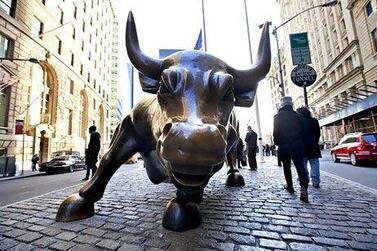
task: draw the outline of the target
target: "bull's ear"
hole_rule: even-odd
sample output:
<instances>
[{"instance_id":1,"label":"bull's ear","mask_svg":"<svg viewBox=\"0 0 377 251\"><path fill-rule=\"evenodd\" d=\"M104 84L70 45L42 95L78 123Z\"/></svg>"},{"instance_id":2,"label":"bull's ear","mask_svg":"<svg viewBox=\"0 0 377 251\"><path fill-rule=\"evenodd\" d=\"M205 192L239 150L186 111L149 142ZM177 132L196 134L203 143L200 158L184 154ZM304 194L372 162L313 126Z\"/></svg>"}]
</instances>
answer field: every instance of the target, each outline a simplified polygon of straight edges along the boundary
<instances>
[{"instance_id":1,"label":"bull's ear","mask_svg":"<svg viewBox=\"0 0 377 251\"><path fill-rule=\"evenodd\" d=\"M143 73L139 72L139 77L141 86L143 91L149 93L155 94L158 92L160 85L160 81L146 76Z\"/></svg>"}]
</instances>

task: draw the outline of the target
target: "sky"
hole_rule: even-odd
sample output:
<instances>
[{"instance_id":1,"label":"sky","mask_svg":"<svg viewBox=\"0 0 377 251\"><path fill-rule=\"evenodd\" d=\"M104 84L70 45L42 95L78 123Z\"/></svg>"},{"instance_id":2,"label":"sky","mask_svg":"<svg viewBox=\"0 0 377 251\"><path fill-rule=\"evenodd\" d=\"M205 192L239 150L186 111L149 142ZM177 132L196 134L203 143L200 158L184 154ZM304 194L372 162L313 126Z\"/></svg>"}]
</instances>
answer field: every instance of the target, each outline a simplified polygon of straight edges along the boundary
<instances>
[{"instance_id":1,"label":"sky","mask_svg":"<svg viewBox=\"0 0 377 251\"><path fill-rule=\"evenodd\" d=\"M125 22L129 11L132 11L135 19L141 49L149 56L158 58L159 49L183 49L192 50L195 44L202 26L202 0L120 0L119 13L120 28L119 32L120 40L119 46L120 58L120 84L125 95L125 99L129 99L129 90L127 86L128 80L126 64L129 60L125 48ZM207 52L220 58L233 67L243 69L250 67L250 61L244 4L244 0L204 0L205 20L207 44ZM272 20L274 24L279 23L277 9L275 5L276 0L265 0L261 1L247 0L247 6L253 56L257 49L260 36L259 24ZM259 83L257 94L260 114L260 122L264 141L266 134L270 134L272 130L273 117L271 97L269 83L266 79ZM236 108L237 116L240 122L241 138L245 136L247 124L250 124L256 132L255 105L251 108ZM147 94L143 93L135 78L135 89L134 93L135 103ZM274 40L271 36L272 55L275 55Z\"/></svg>"}]
</instances>

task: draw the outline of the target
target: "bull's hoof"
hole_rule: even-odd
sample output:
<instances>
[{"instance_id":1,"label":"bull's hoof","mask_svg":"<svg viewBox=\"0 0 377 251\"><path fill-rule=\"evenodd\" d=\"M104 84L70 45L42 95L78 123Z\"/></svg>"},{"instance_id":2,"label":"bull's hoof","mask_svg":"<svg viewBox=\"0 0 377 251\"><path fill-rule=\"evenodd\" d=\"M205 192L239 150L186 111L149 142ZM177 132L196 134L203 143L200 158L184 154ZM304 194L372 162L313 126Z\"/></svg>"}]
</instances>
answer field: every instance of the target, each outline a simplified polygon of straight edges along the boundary
<instances>
[{"instance_id":1,"label":"bull's hoof","mask_svg":"<svg viewBox=\"0 0 377 251\"><path fill-rule=\"evenodd\" d=\"M196 228L201 224L201 216L199 208L197 204L192 202L186 202L178 198L174 198L168 203L164 214L162 223L165 228L172 231L181 232Z\"/></svg>"},{"instance_id":2,"label":"bull's hoof","mask_svg":"<svg viewBox=\"0 0 377 251\"><path fill-rule=\"evenodd\" d=\"M71 195L62 202L58 210L56 217L56 221L61 222L67 222L72 221L79 220L91 217L94 215L94 203L89 201L86 199L82 197L77 193Z\"/></svg>"},{"instance_id":3,"label":"bull's hoof","mask_svg":"<svg viewBox=\"0 0 377 251\"><path fill-rule=\"evenodd\" d=\"M226 181L226 186L233 187L238 187L245 186L245 182L243 176L238 172L232 172L228 174Z\"/></svg>"}]
</instances>

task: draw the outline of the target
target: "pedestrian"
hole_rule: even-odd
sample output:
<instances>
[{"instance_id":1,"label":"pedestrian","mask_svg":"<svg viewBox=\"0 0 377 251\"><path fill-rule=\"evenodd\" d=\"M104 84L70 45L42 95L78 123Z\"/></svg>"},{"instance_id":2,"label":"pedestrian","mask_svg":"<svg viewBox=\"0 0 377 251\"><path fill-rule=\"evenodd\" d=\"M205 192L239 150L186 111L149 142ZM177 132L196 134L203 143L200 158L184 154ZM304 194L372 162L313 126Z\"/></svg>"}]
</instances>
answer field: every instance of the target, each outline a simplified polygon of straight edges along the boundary
<instances>
[{"instance_id":1,"label":"pedestrian","mask_svg":"<svg viewBox=\"0 0 377 251\"><path fill-rule=\"evenodd\" d=\"M96 163L97 163L99 151L100 151L100 134L95 130L97 129L95 125L93 125L89 127L90 139L88 146L88 147L85 151L85 161L86 167L87 169L85 178L82 180L88 180L90 175L90 170L92 170L92 178L95 173L97 169Z\"/></svg>"},{"instance_id":2,"label":"pedestrian","mask_svg":"<svg viewBox=\"0 0 377 251\"><path fill-rule=\"evenodd\" d=\"M283 167L286 184L285 188L291 193L294 193L291 169L291 161L293 161L297 171L299 178L301 189L300 199L305 202L309 202L307 189L308 185L308 179L305 172L303 156L304 156L304 143L303 139L304 135L303 126L303 121L302 116L297 113L293 110L292 97L285 96L280 100L279 111L274 117L274 127L273 131L274 143L278 146L279 156L283 164Z\"/></svg>"},{"instance_id":3,"label":"pedestrian","mask_svg":"<svg viewBox=\"0 0 377 251\"><path fill-rule=\"evenodd\" d=\"M244 144L241 138L240 137L237 145L237 159L238 167L241 168L242 168L241 162L243 162L244 156Z\"/></svg>"},{"instance_id":4,"label":"pedestrian","mask_svg":"<svg viewBox=\"0 0 377 251\"><path fill-rule=\"evenodd\" d=\"M36 166L39 160L39 158L37 154L34 154L31 160L32 164L32 171L36 171L37 170Z\"/></svg>"},{"instance_id":5,"label":"pedestrian","mask_svg":"<svg viewBox=\"0 0 377 251\"><path fill-rule=\"evenodd\" d=\"M271 154L272 156L276 156L276 147L273 143L270 148L271 150Z\"/></svg>"},{"instance_id":6,"label":"pedestrian","mask_svg":"<svg viewBox=\"0 0 377 251\"><path fill-rule=\"evenodd\" d=\"M266 156L270 156L270 152L271 150L269 144L266 144L266 148L265 146L266 150L265 148L266 154Z\"/></svg>"},{"instance_id":7,"label":"pedestrian","mask_svg":"<svg viewBox=\"0 0 377 251\"><path fill-rule=\"evenodd\" d=\"M305 145L304 160L304 165L307 176L309 180L309 174L307 166L309 161L310 165L310 176L313 187L320 188L320 169L319 158L322 158L319 144L320 134L320 129L319 125L318 120L312 117L310 111L305 107L301 107L297 109L297 113L303 116L303 122L305 134L304 141Z\"/></svg>"},{"instance_id":8,"label":"pedestrian","mask_svg":"<svg viewBox=\"0 0 377 251\"><path fill-rule=\"evenodd\" d=\"M256 170L257 168L256 156L257 148L257 134L252 130L251 126L248 126L247 129L248 131L245 138L247 153L248 160L249 166L251 170Z\"/></svg>"},{"instance_id":9,"label":"pedestrian","mask_svg":"<svg viewBox=\"0 0 377 251\"><path fill-rule=\"evenodd\" d=\"M266 146L264 145L262 145L263 156L266 156Z\"/></svg>"}]
</instances>

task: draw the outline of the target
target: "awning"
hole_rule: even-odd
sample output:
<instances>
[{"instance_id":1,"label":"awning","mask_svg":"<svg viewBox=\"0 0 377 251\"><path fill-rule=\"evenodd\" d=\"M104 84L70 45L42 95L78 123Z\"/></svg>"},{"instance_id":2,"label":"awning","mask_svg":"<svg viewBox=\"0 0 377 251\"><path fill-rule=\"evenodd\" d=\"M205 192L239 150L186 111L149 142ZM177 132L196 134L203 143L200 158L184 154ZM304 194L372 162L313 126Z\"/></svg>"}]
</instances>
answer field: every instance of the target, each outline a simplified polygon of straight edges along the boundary
<instances>
[{"instance_id":1,"label":"awning","mask_svg":"<svg viewBox=\"0 0 377 251\"><path fill-rule=\"evenodd\" d=\"M377 106L377 94L368 97L360 101L356 102L345 108L339 111L332 114L327 117L320 120L319 121L320 126L323 126L331 124L335 122L353 115L366 110Z\"/></svg>"}]
</instances>

